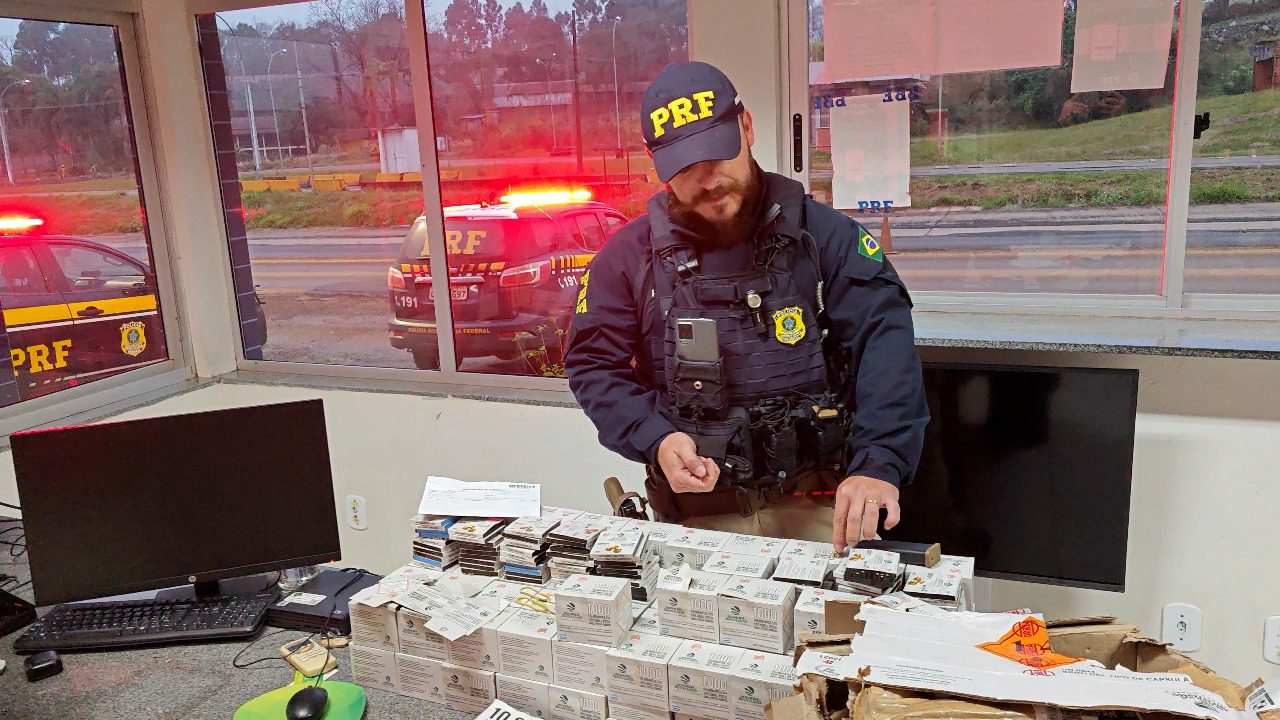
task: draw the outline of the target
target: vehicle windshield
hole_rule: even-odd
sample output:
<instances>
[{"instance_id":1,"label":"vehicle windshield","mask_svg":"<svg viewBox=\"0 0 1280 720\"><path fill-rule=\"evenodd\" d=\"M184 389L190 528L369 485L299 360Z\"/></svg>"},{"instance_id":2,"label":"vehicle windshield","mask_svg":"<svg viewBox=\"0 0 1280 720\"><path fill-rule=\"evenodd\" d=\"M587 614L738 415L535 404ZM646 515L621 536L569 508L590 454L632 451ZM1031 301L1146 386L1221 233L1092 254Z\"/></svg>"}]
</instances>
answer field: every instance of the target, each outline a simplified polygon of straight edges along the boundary
<instances>
[{"instance_id":1,"label":"vehicle windshield","mask_svg":"<svg viewBox=\"0 0 1280 720\"><path fill-rule=\"evenodd\" d=\"M459 217L445 219L446 249L452 262L478 262L499 261L516 262L532 258L563 245L565 240L558 223L550 217L518 218L490 218ZM425 259L429 257L425 224L418 223L402 245L402 255L408 259Z\"/></svg>"}]
</instances>

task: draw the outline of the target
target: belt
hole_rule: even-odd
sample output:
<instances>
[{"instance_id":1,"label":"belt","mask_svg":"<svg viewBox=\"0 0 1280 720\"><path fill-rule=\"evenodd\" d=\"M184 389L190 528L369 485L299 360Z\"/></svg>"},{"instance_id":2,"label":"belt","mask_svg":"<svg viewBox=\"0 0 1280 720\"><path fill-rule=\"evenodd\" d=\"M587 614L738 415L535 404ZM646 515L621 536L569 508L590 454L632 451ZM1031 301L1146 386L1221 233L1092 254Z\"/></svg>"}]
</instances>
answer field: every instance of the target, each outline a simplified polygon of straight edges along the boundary
<instances>
[{"instance_id":1,"label":"belt","mask_svg":"<svg viewBox=\"0 0 1280 720\"><path fill-rule=\"evenodd\" d=\"M735 512L745 517L755 514L766 507L771 502L791 493L809 473L801 473L781 483L771 482L750 486L738 485L719 485L708 493L675 493L657 468L647 466L646 492L650 504L665 521L678 522L688 517L729 514Z\"/></svg>"}]
</instances>

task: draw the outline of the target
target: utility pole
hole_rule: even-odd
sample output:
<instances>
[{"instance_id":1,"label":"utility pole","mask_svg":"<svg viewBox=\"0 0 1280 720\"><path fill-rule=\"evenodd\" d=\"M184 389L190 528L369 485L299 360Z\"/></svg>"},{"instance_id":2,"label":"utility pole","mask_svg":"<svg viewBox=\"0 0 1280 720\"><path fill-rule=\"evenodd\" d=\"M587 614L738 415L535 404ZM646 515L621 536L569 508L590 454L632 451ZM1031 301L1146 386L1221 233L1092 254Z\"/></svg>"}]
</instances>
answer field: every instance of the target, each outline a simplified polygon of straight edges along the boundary
<instances>
[{"instance_id":1,"label":"utility pole","mask_svg":"<svg viewBox=\"0 0 1280 720\"><path fill-rule=\"evenodd\" d=\"M286 54L289 52L287 48L282 48L271 55L268 62L267 75L273 127L277 149L277 159L282 169L284 167L282 141L281 141L277 114L277 110L274 98L274 84L271 69L275 57L281 54Z\"/></svg>"},{"instance_id":2,"label":"utility pole","mask_svg":"<svg viewBox=\"0 0 1280 720\"><path fill-rule=\"evenodd\" d=\"M622 151L622 140L620 124L620 92L618 79L616 33L618 25L622 18L615 16L612 29L613 63L613 76L615 91L615 123L617 136L616 137L616 151L620 155Z\"/></svg>"},{"instance_id":3,"label":"utility pole","mask_svg":"<svg viewBox=\"0 0 1280 720\"><path fill-rule=\"evenodd\" d=\"M575 128L576 160L577 174L582 175L584 171L582 129L582 116L579 84L577 15L575 9L572 13L571 30L573 87L573 101Z\"/></svg>"},{"instance_id":4,"label":"utility pole","mask_svg":"<svg viewBox=\"0 0 1280 720\"><path fill-rule=\"evenodd\" d=\"M11 187L15 185L15 180L12 165L7 129L7 109L3 104L3 97L12 87L20 85L25 86L31 84L29 78L11 83L0 92L0 142L3 148L3 157L8 183Z\"/></svg>"},{"instance_id":5,"label":"utility pole","mask_svg":"<svg viewBox=\"0 0 1280 720\"><path fill-rule=\"evenodd\" d=\"M245 86L247 107L249 118L251 141L255 170L260 171L261 167L260 151L256 123L256 119L250 82L245 69L243 54L241 50L240 39L228 21L219 14L215 13L215 17L223 22L236 42L236 52L242 81Z\"/></svg>"},{"instance_id":6,"label":"utility pole","mask_svg":"<svg viewBox=\"0 0 1280 720\"><path fill-rule=\"evenodd\" d=\"M300 68L300 58L296 39L293 43L293 50L300 103L301 116L304 132L304 142L309 174L313 179L314 171L311 147L311 137L309 131L305 94L302 75Z\"/></svg>"}]
</instances>

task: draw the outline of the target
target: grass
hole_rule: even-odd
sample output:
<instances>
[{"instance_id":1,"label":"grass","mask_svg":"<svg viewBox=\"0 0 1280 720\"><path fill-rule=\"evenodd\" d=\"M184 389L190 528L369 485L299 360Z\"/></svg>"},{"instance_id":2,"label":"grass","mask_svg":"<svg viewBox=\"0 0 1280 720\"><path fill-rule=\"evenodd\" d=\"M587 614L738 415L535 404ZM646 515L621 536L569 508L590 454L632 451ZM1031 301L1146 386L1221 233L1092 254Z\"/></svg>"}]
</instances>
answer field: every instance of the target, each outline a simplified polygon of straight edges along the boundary
<instances>
[{"instance_id":1,"label":"grass","mask_svg":"<svg viewBox=\"0 0 1280 720\"><path fill-rule=\"evenodd\" d=\"M978 207L986 210L997 209L1089 207L1123 207L1161 205L1165 204L1167 175L1164 171L1127 171L916 177L911 180L912 209L926 209L940 207ZM1258 202L1280 202L1280 168L1224 168L1197 170L1192 175L1190 196L1192 204L1216 204ZM830 180L813 182L814 190L830 193Z\"/></svg>"},{"instance_id":2,"label":"grass","mask_svg":"<svg viewBox=\"0 0 1280 720\"><path fill-rule=\"evenodd\" d=\"M1014 162L1018 163L1167 157L1172 108L1168 106L1111 118L1063 127L952 134L948 139L946 153L940 153L933 137L912 138L911 159L914 166ZM1280 154L1280 90L1200 99L1197 112L1211 112L1212 126L1196 144L1197 155ZM813 150L812 166L831 168L831 157L827 151Z\"/></svg>"},{"instance_id":3,"label":"grass","mask_svg":"<svg viewBox=\"0 0 1280 720\"><path fill-rule=\"evenodd\" d=\"M65 182L49 182L34 184L22 184L15 186L0 186L0 195L20 195L34 193L59 193L113 191L119 192L137 190L136 182L132 176L115 177Z\"/></svg>"}]
</instances>

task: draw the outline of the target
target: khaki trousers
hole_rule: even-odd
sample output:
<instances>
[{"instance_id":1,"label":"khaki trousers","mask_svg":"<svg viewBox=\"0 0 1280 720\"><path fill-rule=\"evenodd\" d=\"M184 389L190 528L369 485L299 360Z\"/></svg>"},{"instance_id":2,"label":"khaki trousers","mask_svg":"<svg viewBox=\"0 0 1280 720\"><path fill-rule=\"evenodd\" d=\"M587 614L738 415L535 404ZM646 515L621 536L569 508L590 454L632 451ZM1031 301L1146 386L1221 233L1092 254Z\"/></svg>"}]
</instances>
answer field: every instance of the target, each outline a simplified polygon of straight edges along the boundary
<instances>
[{"instance_id":1,"label":"khaki trousers","mask_svg":"<svg viewBox=\"0 0 1280 720\"><path fill-rule=\"evenodd\" d=\"M802 479L793 493L771 501L764 509L746 517L737 512L717 515L689 516L679 523L690 528L708 529L766 537L786 538L831 543L833 530L834 496L824 493L829 489L822 487L816 473L808 473L809 477Z\"/></svg>"}]
</instances>

